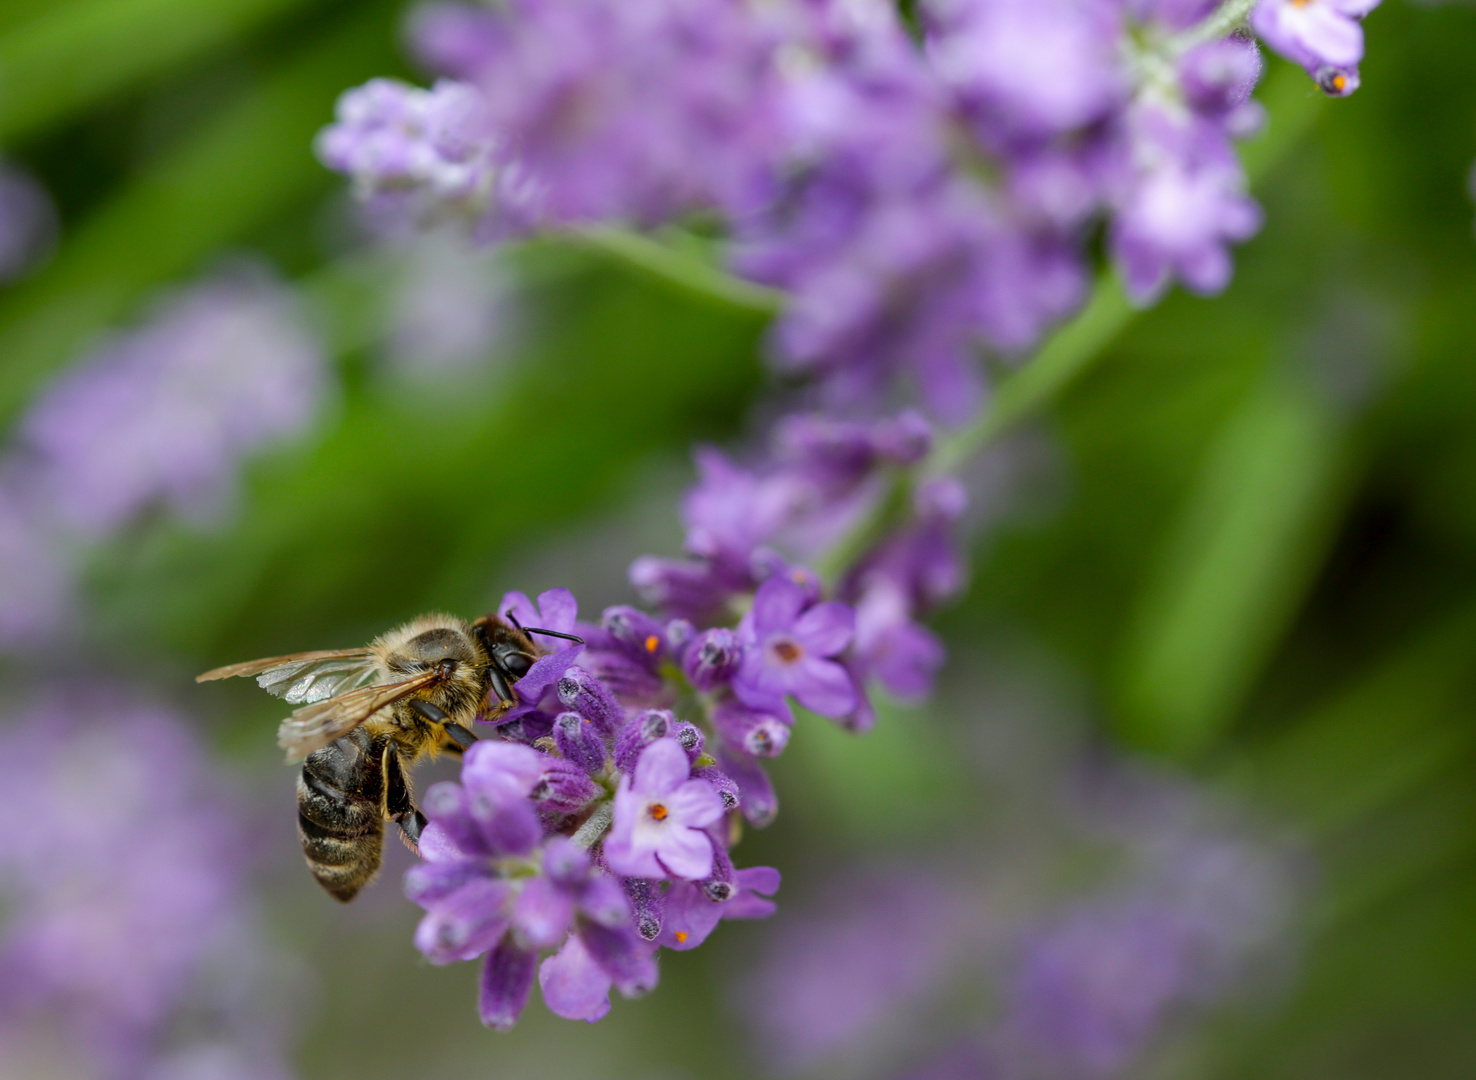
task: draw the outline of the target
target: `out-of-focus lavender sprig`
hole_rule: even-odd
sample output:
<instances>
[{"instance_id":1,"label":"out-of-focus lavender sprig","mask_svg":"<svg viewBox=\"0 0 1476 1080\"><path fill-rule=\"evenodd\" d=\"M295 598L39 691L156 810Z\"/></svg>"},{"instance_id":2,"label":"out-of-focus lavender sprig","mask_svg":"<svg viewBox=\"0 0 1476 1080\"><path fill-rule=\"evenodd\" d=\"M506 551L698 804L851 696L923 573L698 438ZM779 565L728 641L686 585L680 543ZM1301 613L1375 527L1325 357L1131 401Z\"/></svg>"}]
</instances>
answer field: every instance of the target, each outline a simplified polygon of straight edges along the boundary
<instances>
[{"instance_id":1,"label":"out-of-focus lavender sprig","mask_svg":"<svg viewBox=\"0 0 1476 1080\"><path fill-rule=\"evenodd\" d=\"M609 0L516 0L500 5L437 4L423 8L413 27L417 51L444 79L428 90L379 79L345 94L317 149L382 213L461 222L478 238L657 224L705 213L725 228L732 268L784 297L770 340L777 366L804 381L787 413L741 458L699 450L699 481L683 503L686 557L638 559L630 580L659 615L612 607L597 626L578 624L567 592L504 599L523 623L581 635L584 645L539 640L550 651L516 684L517 706L498 717L498 739L469 751L460 782L427 791L426 862L410 874L408 893L427 910L416 943L435 963L485 957L481 1017L493 1028L512 1025L537 981L556 1014L593 1021L606 1014L611 988L633 995L654 986L658 948L692 948L725 916L767 914L776 872L734 869L728 853L740 819L767 825L780 805L763 763L788 745L797 705L858 731L873 724L872 693L925 697L944 649L922 620L962 588L960 438L977 448L977 433L941 438L935 427L977 417L984 390L977 349L1020 355L1089 296L1089 238L1102 234L1130 296L1145 304L1176 280L1206 294L1223 289L1232 274L1229 248L1260 225L1233 142L1257 129L1262 112L1250 98L1262 65L1238 0L927 0L906 24L889 0L662 0L636 5Z\"/></svg>"},{"instance_id":2,"label":"out-of-focus lavender sprig","mask_svg":"<svg viewBox=\"0 0 1476 1080\"><path fill-rule=\"evenodd\" d=\"M17 434L0 459L0 545L8 556L0 569L0 640L13 645L54 632L68 604L76 552L138 521L148 511L165 508L200 520L215 517L232 502L240 462L251 453L300 433L322 408L330 386L325 357L292 292L255 265L240 265L162 299L138 326L104 340L44 392L18 424Z\"/></svg>"},{"instance_id":3,"label":"out-of-focus lavender sprig","mask_svg":"<svg viewBox=\"0 0 1476 1080\"><path fill-rule=\"evenodd\" d=\"M931 0L919 6L915 36L888 0L661 0L653 4L519 0L499 7L437 2L424 8L412 26L417 51L445 79L429 91L381 79L346 93L318 151L369 200L416 216L461 216L480 237L613 224L644 227L703 211L727 224L733 269L787 296L771 337L777 364L815 379L828 405L876 412L901 377L940 418L957 422L973 414L983 389L975 349L1018 355L1084 302L1090 280L1087 238L1104 225L1110 253L1134 299L1147 303L1175 280L1205 294L1223 290L1231 275L1230 246L1255 232L1261 221L1232 144L1258 128L1261 109L1248 98L1261 69L1245 20L1273 47L1307 66L1328 93L1347 94L1356 84L1365 0L1227 0Z\"/></svg>"},{"instance_id":4,"label":"out-of-focus lavender sprig","mask_svg":"<svg viewBox=\"0 0 1476 1080\"><path fill-rule=\"evenodd\" d=\"M125 689L101 684L38 697L3 722L11 775L0 791L0 808L14 825L0 837L0 1069L17 1079L31 1075L26 1064L54 1060L61 1071L113 1080L205 1075L278 1079L290 1075L285 1056L289 1001L280 995L281 961L263 941L245 889L253 860L249 836L220 767L208 760L184 723L166 710L133 699Z\"/></svg>"},{"instance_id":5,"label":"out-of-focus lavender sprig","mask_svg":"<svg viewBox=\"0 0 1476 1080\"><path fill-rule=\"evenodd\" d=\"M1131 1075L1169 1035L1250 987L1274 988L1293 951L1299 879L1288 851L1188 782L1143 774L1114 762L1095 763L1096 783L1131 791L1132 808L1090 793L1088 811L1063 830L1054 813L1023 845L1015 835L1002 854L982 855L976 835L941 844L935 858L845 875L780 921L755 966L734 984L733 1001L752 1023L765 1064L778 1074L846 1058L912 1057L940 1040L950 1047L920 1067L898 1073L909 1078L996 1077L1017 1080L1094 1080ZM1062 898L1062 865L1079 868L1084 843L1107 872L1105 882Z\"/></svg>"}]
</instances>

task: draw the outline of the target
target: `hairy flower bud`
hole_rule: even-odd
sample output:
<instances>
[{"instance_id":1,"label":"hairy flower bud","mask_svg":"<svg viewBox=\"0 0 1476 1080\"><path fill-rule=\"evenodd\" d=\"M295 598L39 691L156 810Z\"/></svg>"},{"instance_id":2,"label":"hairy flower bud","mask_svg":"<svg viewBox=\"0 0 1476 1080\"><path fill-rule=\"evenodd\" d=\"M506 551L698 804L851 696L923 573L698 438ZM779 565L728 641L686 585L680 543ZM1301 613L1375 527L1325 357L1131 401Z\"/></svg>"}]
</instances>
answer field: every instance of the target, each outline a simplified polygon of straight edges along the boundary
<instances>
[{"instance_id":1,"label":"hairy flower bud","mask_svg":"<svg viewBox=\"0 0 1476 1080\"><path fill-rule=\"evenodd\" d=\"M613 736L625 721L624 711L601 681L586 669L577 666L569 668L558 681L557 688L559 700L568 708L573 710L590 722L596 732L603 737Z\"/></svg>"},{"instance_id":2,"label":"hairy flower bud","mask_svg":"<svg viewBox=\"0 0 1476 1080\"><path fill-rule=\"evenodd\" d=\"M668 710L649 709L636 716L619 733L615 742L614 757L616 768L625 773L632 771L643 750L656 740L670 736L675 726L675 719Z\"/></svg>"},{"instance_id":3,"label":"hairy flower bud","mask_svg":"<svg viewBox=\"0 0 1476 1080\"><path fill-rule=\"evenodd\" d=\"M738 634L730 628L720 627L705 631L696 637L683 655L683 669L690 682L699 690L711 691L728 682L736 671L743 657L743 646Z\"/></svg>"},{"instance_id":4,"label":"hairy flower bud","mask_svg":"<svg viewBox=\"0 0 1476 1080\"><path fill-rule=\"evenodd\" d=\"M718 794L725 811L738 808L741 802L740 790L736 782L716 766L706 766L694 770L693 776L710 784Z\"/></svg>"},{"instance_id":5,"label":"hairy flower bud","mask_svg":"<svg viewBox=\"0 0 1476 1080\"><path fill-rule=\"evenodd\" d=\"M606 746L592 722L576 712L571 711L560 714L554 721L553 738L559 751L567 761L593 776L604 769L606 757Z\"/></svg>"}]
</instances>

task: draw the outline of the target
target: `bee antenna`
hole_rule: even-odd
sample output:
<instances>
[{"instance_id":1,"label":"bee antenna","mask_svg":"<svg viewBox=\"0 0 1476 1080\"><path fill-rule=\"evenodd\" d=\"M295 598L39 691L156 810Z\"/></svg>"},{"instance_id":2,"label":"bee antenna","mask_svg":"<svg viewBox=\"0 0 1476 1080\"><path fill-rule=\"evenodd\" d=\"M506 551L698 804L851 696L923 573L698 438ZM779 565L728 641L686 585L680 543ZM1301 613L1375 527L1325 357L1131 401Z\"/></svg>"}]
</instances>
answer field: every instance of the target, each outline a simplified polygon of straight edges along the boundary
<instances>
[{"instance_id":1,"label":"bee antenna","mask_svg":"<svg viewBox=\"0 0 1476 1080\"><path fill-rule=\"evenodd\" d=\"M584 639L575 635L536 627L525 627L521 625L512 609L508 609L505 613L506 616L518 630L526 634L539 634L564 639L580 644L585 644Z\"/></svg>"},{"instance_id":2,"label":"bee antenna","mask_svg":"<svg viewBox=\"0 0 1476 1080\"><path fill-rule=\"evenodd\" d=\"M586 643L583 638L575 635L539 628L533 627L521 628L526 634L540 634L568 640L582 645Z\"/></svg>"}]
</instances>

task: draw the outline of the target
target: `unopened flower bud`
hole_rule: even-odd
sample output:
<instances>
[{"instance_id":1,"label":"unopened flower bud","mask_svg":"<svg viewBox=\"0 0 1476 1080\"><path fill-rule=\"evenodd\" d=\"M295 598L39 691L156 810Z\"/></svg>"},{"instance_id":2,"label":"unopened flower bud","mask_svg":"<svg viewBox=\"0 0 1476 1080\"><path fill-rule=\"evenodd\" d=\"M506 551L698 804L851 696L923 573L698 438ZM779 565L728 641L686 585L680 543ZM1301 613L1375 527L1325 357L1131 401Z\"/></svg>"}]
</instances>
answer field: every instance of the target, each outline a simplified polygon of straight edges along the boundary
<instances>
[{"instance_id":1,"label":"unopened flower bud","mask_svg":"<svg viewBox=\"0 0 1476 1080\"><path fill-rule=\"evenodd\" d=\"M702 755L705 744L705 736L701 729L690 723L682 723L677 726L673 733L676 738L687 754L689 761L695 764Z\"/></svg>"},{"instance_id":2,"label":"unopened flower bud","mask_svg":"<svg viewBox=\"0 0 1476 1080\"><path fill-rule=\"evenodd\" d=\"M720 735L731 745L754 757L777 757L787 745L790 735L789 725L769 712L749 708L734 699L718 705L713 714L713 722Z\"/></svg>"},{"instance_id":3,"label":"unopened flower bud","mask_svg":"<svg viewBox=\"0 0 1476 1080\"><path fill-rule=\"evenodd\" d=\"M692 775L709 783L719 795L725 810L737 809L741 801L738 785L720 769L712 765L696 768Z\"/></svg>"},{"instance_id":4,"label":"unopened flower bud","mask_svg":"<svg viewBox=\"0 0 1476 1080\"><path fill-rule=\"evenodd\" d=\"M670 735L675 725L675 719L668 710L650 709L638 715L621 730L616 738L614 756L616 768L627 774L633 770L642 750L652 742Z\"/></svg>"},{"instance_id":5,"label":"unopened flower bud","mask_svg":"<svg viewBox=\"0 0 1476 1080\"><path fill-rule=\"evenodd\" d=\"M647 941L654 941L660 934L664 919L665 899L660 887L660 882L641 878L624 878L622 884L631 904L638 933Z\"/></svg>"},{"instance_id":6,"label":"unopened flower bud","mask_svg":"<svg viewBox=\"0 0 1476 1080\"><path fill-rule=\"evenodd\" d=\"M703 632L689 645L683 657L683 668L689 680L699 690L710 691L728 682L740 664L743 654L742 642L734 630L727 628L714 628Z\"/></svg>"},{"instance_id":7,"label":"unopened flower bud","mask_svg":"<svg viewBox=\"0 0 1476 1080\"><path fill-rule=\"evenodd\" d=\"M600 795L601 789L577 766L567 761L550 760L546 770L533 787L529 797L535 802L562 813L575 813Z\"/></svg>"},{"instance_id":8,"label":"unopened flower bud","mask_svg":"<svg viewBox=\"0 0 1476 1080\"><path fill-rule=\"evenodd\" d=\"M1333 97L1347 97L1361 86L1361 79L1357 67L1345 67L1323 66L1312 75L1317 86L1327 95Z\"/></svg>"},{"instance_id":9,"label":"unopened flower bud","mask_svg":"<svg viewBox=\"0 0 1476 1080\"><path fill-rule=\"evenodd\" d=\"M778 813L779 804L771 782L765 770L755 758L724 748L719 751L719 761L723 771L738 785L744 817L754 826L762 827L770 823Z\"/></svg>"},{"instance_id":10,"label":"unopened flower bud","mask_svg":"<svg viewBox=\"0 0 1476 1080\"><path fill-rule=\"evenodd\" d=\"M622 644L630 655L650 667L656 667L667 652L666 627L655 619L637 609L626 606L615 606L605 610L602 619L602 625L618 642Z\"/></svg>"},{"instance_id":11,"label":"unopened flower bud","mask_svg":"<svg viewBox=\"0 0 1476 1080\"><path fill-rule=\"evenodd\" d=\"M565 759L591 776L598 774L605 766L606 750L605 742L596 730L594 724L577 712L569 711L559 715L554 722L553 737L559 751Z\"/></svg>"},{"instance_id":12,"label":"unopened flower bud","mask_svg":"<svg viewBox=\"0 0 1476 1080\"><path fill-rule=\"evenodd\" d=\"M732 898L736 893L737 889L734 883L734 868L726 850L720 844L714 843L714 857L712 873L698 884L706 898L716 902L723 902Z\"/></svg>"},{"instance_id":13,"label":"unopened flower bud","mask_svg":"<svg viewBox=\"0 0 1476 1080\"><path fill-rule=\"evenodd\" d=\"M608 737L614 734L624 722L624 712L607 688L589 670L576 666L570 668L559 680L557 689L560 701L589 721L599 736Z\"/></svg>"}]
</instances>

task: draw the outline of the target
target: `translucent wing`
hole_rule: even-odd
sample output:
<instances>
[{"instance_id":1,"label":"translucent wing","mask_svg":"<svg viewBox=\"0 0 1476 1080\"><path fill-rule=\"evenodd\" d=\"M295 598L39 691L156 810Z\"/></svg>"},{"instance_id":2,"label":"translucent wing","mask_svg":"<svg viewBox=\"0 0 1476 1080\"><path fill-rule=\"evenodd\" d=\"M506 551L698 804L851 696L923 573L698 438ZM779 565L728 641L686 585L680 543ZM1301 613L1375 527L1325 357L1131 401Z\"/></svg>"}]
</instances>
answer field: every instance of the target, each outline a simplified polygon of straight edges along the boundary
<instances>
[{"instance_id":1,"label":"translucent wing","mask_svg":"<svg viewBox=\"0 0 1476 1080\"><path fill-rule=\"evenodd\" d=\"M394 682L361 687L298 709L279 726L278 744L288 751L288 762L296 761L325 746L362 724L377 711L437 681L441 676L438 670L431 670Z\"/></svg>"},{"instance_id":2,"label":"translucent wing","mask_svg":"<svg viewBox=\"0 0 1476 1080\"><path fill-rule=\"evenodd\" d=\"M197 683L236 676L254 676L263 689L294 704L308 704L321 701L361 685L375 673L373 654L366 648L344 650L331 650L294 654L251 661L214 669L197 677Z\"/></svg>"}]
</instances>

